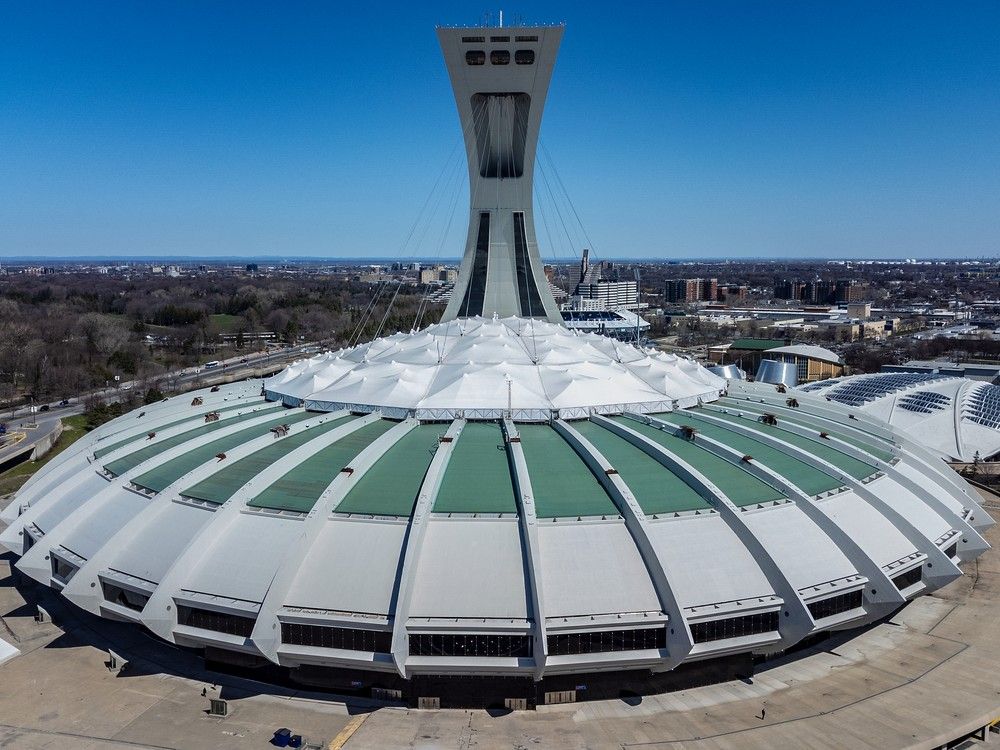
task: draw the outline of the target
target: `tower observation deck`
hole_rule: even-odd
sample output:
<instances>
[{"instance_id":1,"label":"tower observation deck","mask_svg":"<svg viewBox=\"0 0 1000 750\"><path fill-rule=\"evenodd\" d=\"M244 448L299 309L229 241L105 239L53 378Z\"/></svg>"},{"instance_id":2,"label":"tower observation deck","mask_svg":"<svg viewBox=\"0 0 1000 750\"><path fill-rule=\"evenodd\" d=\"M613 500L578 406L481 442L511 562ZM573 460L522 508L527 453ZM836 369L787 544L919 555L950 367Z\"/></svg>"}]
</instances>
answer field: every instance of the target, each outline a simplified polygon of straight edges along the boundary
<instances>
[{"instance_id":1,"label":"tower observation deck","mask_svg":"<svg viewBox=\"0 0 1000 750\"><path fill-rule=\"evenodd\" d=\"M536 147L544 103L563 32L563 26L533 27L485 27L439 28L437 32L454 91L468 159L470 186L470 216L467 240L456 286L442 320L479 315L486 316L543 318L555 323L562 321L544 274L534 230L532 188Z\"/></svg>"}]
</instances>

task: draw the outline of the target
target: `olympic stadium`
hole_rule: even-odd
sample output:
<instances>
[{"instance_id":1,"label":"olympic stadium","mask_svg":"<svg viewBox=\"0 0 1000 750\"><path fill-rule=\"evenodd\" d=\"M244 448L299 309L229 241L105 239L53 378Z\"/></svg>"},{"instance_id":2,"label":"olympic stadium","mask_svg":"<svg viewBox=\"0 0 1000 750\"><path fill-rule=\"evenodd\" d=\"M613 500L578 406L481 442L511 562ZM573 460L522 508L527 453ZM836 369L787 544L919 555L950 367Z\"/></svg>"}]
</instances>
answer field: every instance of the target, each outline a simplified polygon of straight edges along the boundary
<instances>
[{"instance_id":1,"label":"olympic stadium","mask_svg":"<svg viewBox=\"0 0 1000 750\"><path fill-rule=\"evenodd\" d=\"M137 623L165 641L200 651L209 662L286 678L301 684L443 707L508 701L515 707L668 689L751 675L757 658L792 650L835 631L871 624L961 576L958 565L989 549L981 534L992 524L971 488L931 451L882 420L816 394L760 383L724 380L689 360L565 328L545 281L532 216L532 173L541 114L563 26L441 29L437 31L452 80L468 157L470 185L469 233L458 281L441 323L304 359L268 380L208 389L147 406L91 432L33 477L4 512L0 542L20 556L15 567L91 614Z\"/></svg>"}]
</instances>

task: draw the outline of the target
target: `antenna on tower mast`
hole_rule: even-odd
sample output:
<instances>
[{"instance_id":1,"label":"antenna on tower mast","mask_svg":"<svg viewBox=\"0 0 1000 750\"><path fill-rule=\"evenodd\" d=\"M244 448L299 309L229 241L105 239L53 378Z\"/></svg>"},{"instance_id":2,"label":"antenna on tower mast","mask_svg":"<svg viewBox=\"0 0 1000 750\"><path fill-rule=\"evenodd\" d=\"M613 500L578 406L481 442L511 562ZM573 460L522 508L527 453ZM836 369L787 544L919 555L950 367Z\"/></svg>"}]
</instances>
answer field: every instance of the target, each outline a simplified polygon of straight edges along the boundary
<instances>
[{"instance_id":1,"label":"antenna on tower mast","mask_svg":"<svg viewBox=\"0 0 1000 750\"><path fill-rule=\"evenodd\" d=\"M503 29L503 11L502 8L499 12L499 27Z\"/></svg>"}]
</instances>

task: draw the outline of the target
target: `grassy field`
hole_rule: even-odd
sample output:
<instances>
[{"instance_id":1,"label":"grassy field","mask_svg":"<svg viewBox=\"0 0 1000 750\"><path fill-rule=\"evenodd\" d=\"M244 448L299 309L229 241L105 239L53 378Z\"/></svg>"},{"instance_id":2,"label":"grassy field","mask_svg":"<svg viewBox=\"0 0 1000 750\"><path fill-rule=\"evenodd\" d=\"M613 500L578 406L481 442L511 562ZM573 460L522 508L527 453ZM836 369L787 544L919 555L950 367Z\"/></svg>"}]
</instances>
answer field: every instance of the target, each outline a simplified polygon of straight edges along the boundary
<instances>
[{"instance_id":1,"label":"grassy field","mask_svg":"<svg viewBox=\"0 0 1000 750\"><path fill-rule=\"evenodd\" d=\"M213 314L208 317L213 327L224 333L231 333L237 328L242 321L240 316L225 314Z\"/></svg>"},{"instance_id":2,"label":"grassy field","mask_svg":"<svg viewBox=\"0 0 1000 750\"><path fill-rule=\"evenodd\" d=\"M0 496L14 492L20 488L36 471L86 433L86 419L83 414L62 418L63 430L54 447L38 461L28 461L0 474Z\"/></svg>"}]
</instances>

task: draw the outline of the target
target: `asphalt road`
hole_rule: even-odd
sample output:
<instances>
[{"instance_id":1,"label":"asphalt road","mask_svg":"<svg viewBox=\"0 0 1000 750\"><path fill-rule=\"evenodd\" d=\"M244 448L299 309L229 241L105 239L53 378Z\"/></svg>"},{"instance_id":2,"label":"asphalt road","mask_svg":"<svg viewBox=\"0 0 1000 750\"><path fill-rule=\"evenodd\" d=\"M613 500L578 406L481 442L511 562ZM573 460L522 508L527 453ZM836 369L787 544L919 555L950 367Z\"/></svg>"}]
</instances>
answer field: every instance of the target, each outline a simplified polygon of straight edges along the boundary
<instances>
[{"instance_id":1,"label":"asphalt road","mask_svg":"<svg viewBox=\"0 0 1000 750\"><path fill-rule=\"evenodd\" d=\"M263 377L280 369L292 361L306 357L325 349L321 342L307 342L300 345L264 354L257 352L220 361L217 367L207 368L203 365L196 367L190 367L162 374L144 381L122 381L115 386L89 392L70 399L68 405L62 406L59 401L35 405L36 410L46 405L50 408L46 412L38 411L35 416L39 421L44 418L72 416L84 412L84 401L96 395L108 401L117 401L127 395L132 389L157 385L166 385L170 391L185 391L241 379ZM16 420L23 420L31 417L31 406L0 412L0 422L9 423Z\"/></svg>"}]
</instances>

